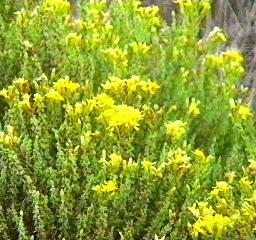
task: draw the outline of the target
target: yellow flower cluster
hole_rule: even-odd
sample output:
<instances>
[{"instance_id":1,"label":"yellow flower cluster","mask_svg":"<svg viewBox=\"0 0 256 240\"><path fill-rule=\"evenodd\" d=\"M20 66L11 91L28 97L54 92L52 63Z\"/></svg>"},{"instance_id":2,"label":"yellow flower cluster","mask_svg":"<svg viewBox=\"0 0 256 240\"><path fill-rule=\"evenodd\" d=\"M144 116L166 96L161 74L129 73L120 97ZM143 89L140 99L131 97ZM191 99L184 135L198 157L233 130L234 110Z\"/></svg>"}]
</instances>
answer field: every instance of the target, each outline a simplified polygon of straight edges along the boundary
<instances>
[{"instance_id":1,"label":"yellow flower cluster","mask_svg":"<svg viewBox=\"0 0 256 240\"><path fill-rule=\"evenodd\" d=\"M244 120L251 118L253 115L250 108L246 106L242 106L242 105L238 107L238 115Z\"/></svg>"},{"instance_id":2,"label":"yellow flower cluster","mask_svg":"<svg viewBox=\"0 0 256 240\"><path fill-rule=\"evenodd\" d=\"M108 166L111 171L115 172L122 169L125 172L133 172L137 169L138 163L135 162L130 158L128 161L123 159L122 156L115 153L113 153L109 156L110 160L108 161L106 160L105 151L103 151L103 155L100 161L101 162L107 166Z\"/></svg>"},{"instance_id":3,"label":"yellow flower cluster","mask_svg":"<svg viewBox=\"0 0 256 240\"><path fill-rule=\"evenodd\" d=\"M103 50L103 53L111 60L112 60L115 65L120 64L121 64L122 67L126 68L128 65L128 52L125 50L119 49L121 48L115 47L117 48L109 48L105 50Z\"/></svg>"},{"instance_id":4,"label":"yellow flower cluster","mask_svg":"<svg viewBox=\"0 0 256 240\"><path fill-rule=\"evenodd\" d=\"M80 34L75 33L77 32L71 32L73 33L69 33L66 38L66 40L67 44L73 47L80 47L82 43L82 35Z\"/></svg>"},{"instance_id":5,"label":"yellow flower cluster","mask_svg":"<svg viewBox=\"0 0 256 240\"><path fill-rule=\"evenodd\" d=\"M138 55L143 55L147 54L150 50L150 45L149 47L146 43L138 42L134 42L129 45L132 47L133 53L134 53Z\"/></svg>"},{"instance_id":6,"label":"yellow flower cluster","mask_svg":"<svg viewBox=\"0 0 256 240\"><path fill-rule=\"evenodd\" d=\"M231 192L232 188L227 182L223 181L220 181L216 183L216 185L210 193L211 196L219 197L219 194L222 193L226 194Z\"/></svg>"},{"instance_id":7,"label":"yellow flower cluster","mask_svg":"<svg viewBox=\"0 0 256 240\"><path fill-rule=\"evenodd\" d=\"M69 2L65 0L44 0L43 2L42 9L48 11L52 11L57 10L67 12L70 10L71 6Z\"/></svg>"},{"instance_id":8,"label":"yellow flower cluster","mask_svg":"<svg viewBox=\"0 0 256 240\"><path fill-rule=\"evenodd\" d=\"M106 193L111 193L116 191L117 189L118 191L118 186L116 181L112 180L108 181L107 180L104 184L96 185L95 187L91 188L99 194Z\"/></svg>"},{"instance_id":9,"label":"yellow flower cluster","mask_svg":"<svg viewBox=\"0 0 256 240\"><path fill-rule=\"evenodd\" d=\"M187 173L191 167L190 159L191 158L187 156L187 152L183 150L180 148L178 148L178 149L174 151L170 150L168 153L169 162L170 162L173 167L174 171L176 171L182 174Z\"/></svg>"},{"instance_id":10,"label":"yellow flower cluster","mask_svg":"<svg viewBox=\"0 0 256 240\"><path fill-rule=\"evenodd\" d=\"M134 108L135 107L124 105L115 105L111 108L107 109L106 110L102 112L101 117L107 124L110 131L114 131L115 128L123 126L124 127L129 129L130 128L134 128L135 130L139 130L139 121L143 119L143 115L139 110Z\"/></svg>"},{"instance_id":11,"label":"yellow flower cluster","mask_svg":"<svg viewBox=\"0 0 256 240\"><path fill-rule=\"evenodd\" d=\"M160 88L158 84L154 82L141 80L139 76L133 76L128 79L121 79L117 77L110 77L110 81L109 81L102 85L104 90L109 91L115 94L116 95L117 94L126 97L131 95L135 93L144 92L149 93L147 94L155 95L156 93Z\"/></svg>"},{"instance_id":12,"label":"yellow flower cluster","mask_svg":"<svg viewBox=\"0 0 256 240\"><path fill-rule=\"evenodd\" d=\"M30 99L30 95L26 93L22 95L22 97L21 101L18 102L18 105L19 109L28 110L32 109L31 108Z\"/></svg>"},{"instance_id":13,"label":"yellow flower cluster","mask_svg":"<svg viewBox=\"0 0 256 240\"><path fill-rule=\"evenodd\" d=\"M227 39L224 33L223 34L223 30L218 27L214 27L214 29L209 33L208 38L213 41L216 42L226 43L227 41Z\"/></svg>"},{"instance_id":14,"label":"yellow flower cluster","mask_svg":"<svg viewBox=\"0 0 256 240\"><path fill-rule=\"evenodd\" d=\"M136 9L135 10L140 13L140 14L144 19L149 20L154 24L152 25L158 26L162 26L162 21L160 17L159 16L160 8L154 5L153 6L143 7L136 7Z\"/></svg>"},{"instance_id":15,"label":"yellow flower cluster","mask_svg":"<svg viewBox=\"0 0 256 240\"><path fill-rule=\"evenodd\" d=\"M97 96L90 100L88 102L92 104L98 111L102 111L113 107L115 103L114 99L106 94L104 93L98 95Z\"/></svg>"},{"instance_id":16,"label":"yellow flower cluster","mask_svg":"<svg viewBox=\"0 0 256 240\"><path fill-rule=\"evenodd\" d=\"M53 100L57 102L65 101L64 100L64 99L62 95L57 91L53 89L49 89L51 90L44 96L47 98L51 100Z\"/></svg>"},{"instance_id":17,"label":"yellow flower cluster","mask_svg":"<svg viewBox=\"0 0 256 240\"><path fill-rule=\"evenodd\" d=\"M199 149L196 149L194 152L195 157L201 161L199 162L206 163L210 161L215 158L211 155L210 155L206 157L203 151Z\"/></svg>"},{"instance_id":18,"label":"yellow flower cluster","mask_svg":"<svg viewBox=\"0 0 256 240\"><path fill-rule=\"evenodd\" d=\"M0 143L7 147L13 147L17 146L20 142L20 139L15 135L14 131L14 127L10 125L7 125L6 130L6 132L0 131Z\"/></svg>"},{"instance_id":19,"label":"yellow flower cluster","mask_svg":"<svg viewBox=\"0 0 256 240\"><path fill-rule=\"evenodd\" d=\"M157 177L162 178L165 170L166 168L169 164L170 163L165 163L165 162L161 164L160 165L159 167L155 166L156 164L156 162L148 161L149 160L145 160L141 162L141 165L145 172L153 176Z\"/></svg>"},{"instance_id":20,"label":"yellow flower cluster","mask_svg":"<svg viewBox=\"0 0 256 240\"><path fill-rule=\"evenodd\" d=\"M199 110L200 101L195 101L194 97L192 100L192 101L189 106L188 113L194 117L198 117L196 116L200 115L200 108Z\"/></svg>"},{"instance_id":21,"label":"yellow flower cluster","mask_svg":"<svg viewBox=\"0 0 256 240\"><path fill-rule=\"evenodd\" d=\"M238 74L240 75L244 74L245 71L243 67L244 59L242 55L236 50L231 49L224 52L219 55L207 55L206 57L209 62L214 66L223 68L228 69L234 71Z\"/></svg>"},{"instance_id":22,"label":"yellow flower cluster","mask_svg":"<svg viewBox=\"0 0 256 240\"><path fill-rule=\"evenodd\" d=\"M178 3L181 9L181 11L184 11L185 8L189 8L195 6L203 9L202 10L202 11L209 12L211 8L211 5L209 0L202 0L204 1L198 0L176 0L176 3Z\"/></svg>"},{"instance_id":23,"label":"yellow flower cluster","mask_svg":"<svg viewBox=\"0 0 256 240\"><path fill-rule=\"evenodd\" d=\"M39 108L43 108L44 104L44 98L41 94L37 93L35 93L34 96L33 101L34 99L34 105L35 107L41 109Z\"/></svg>"},{"instance_id":24,"label":"yellow flower cluster","mask_svg":"<svg viewBox=\"0 0 256 240\"><path fill-rule=\"evenodd\" d=\"M175 120L177 121L173 121L169 123L167 123L165 124L166 128L166 131L167 135L171 136L171 139L174 141L178 139L183 135L187 132L186 131L185 127L187 126L187 122L184 122L180 120Z\"/></svg>"},{"instance_id":25,"label":"yellow flower cluster","mask_svg":"<svg viewBox=\"0 0 256 240\"><path fill-rule=\"evenodd\" d=\"M237 105L235 101L233 100L235 99L230 99L230 106L233 111L233 115L239 119L246 120L250 119L254 116L253 115L251 108L248 106L242 105L238 103Z\"/></svg>"},{"instance_id":26,"label":"yellow flower cluster","mask_svg":"<svg viewBox=\"0 0 256 240\"><path fill-rule=\"evenodd\" d=\"M191 234L193 237L198 238L199 236L208 237L217 237L217 238L225 236L229 229L233 227L234 223L231 218L222 215L217 213L213 210L211 206L210 205L209 207L207 202L198 202L197 205L195 204L191 207L188 208L197 220L196 221L191 227L190 225Z\"/></svg>"},{"instance_id":27,"label":"yellow flower cluster","mask_svg":"<svg viewBox=\"0 0 256 240\"><path fill-rule=\"evenodd\" d=\"M63 80L62 78L58 80L58 81L53 84L54 89L60 93L61 94L72 94L76 92L80 89L80 84L76 83L73 82L69 80L69 77L65 77Z\"/></svg>"}]
</instances>

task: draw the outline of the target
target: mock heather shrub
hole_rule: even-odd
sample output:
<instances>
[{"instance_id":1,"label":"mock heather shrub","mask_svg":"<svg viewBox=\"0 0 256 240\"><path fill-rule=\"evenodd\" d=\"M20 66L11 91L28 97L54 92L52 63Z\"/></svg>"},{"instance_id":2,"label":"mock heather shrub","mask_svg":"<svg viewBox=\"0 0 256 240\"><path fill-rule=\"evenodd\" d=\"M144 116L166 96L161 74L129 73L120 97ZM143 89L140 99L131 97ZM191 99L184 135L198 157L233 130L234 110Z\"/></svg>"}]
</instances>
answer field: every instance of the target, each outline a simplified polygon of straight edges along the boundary
<instances>
[{"instance_id":1,"label":"mock heather shrub","mask_svg":"<svg viewBox=\"0 0 256 240\"><path fill-rule=\"evenodd\" d=\"M255 116L247 102L249 90L239 85L244 73L244 59L237 49L228 48L228 38L222 30L216 27L205 37L202 29L211 8L209 0L178 0L179 15L172 15L172 25L167 25L160 16L157 6L143 7L138 0L116 1L110 4L101 0L85 1L82 6L83 19L74 21L70 16L71 8L69 2L62 0L43 0L37 5L28 4L13 14L5 9L0 19L1 35L0 39L1 105L0 154L0 227L1 239L25 240L36 239L86 239L90 240L117 239L255 239L256 205L256 177ZM7 21L7 13L12 17Z\"/></svg>"}]
</instances>

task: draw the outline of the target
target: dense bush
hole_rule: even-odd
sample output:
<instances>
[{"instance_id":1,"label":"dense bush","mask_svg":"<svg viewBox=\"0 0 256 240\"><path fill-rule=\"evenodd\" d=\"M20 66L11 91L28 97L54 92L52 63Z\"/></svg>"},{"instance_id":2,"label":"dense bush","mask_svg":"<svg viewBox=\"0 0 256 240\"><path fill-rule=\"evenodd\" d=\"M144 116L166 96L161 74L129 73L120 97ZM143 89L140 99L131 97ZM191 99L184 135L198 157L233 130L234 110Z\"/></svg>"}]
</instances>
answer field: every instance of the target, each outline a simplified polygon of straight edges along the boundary
<instances>
[{"instance_id":1,"label":"dense bush","mask_svg":"<svg viewBox=\"0 0 256 240\"><path fill-rule=\"evenodd\" d=\"M255 121L252 112L245 102L249 91L238 84L244 74L244 60L237 50L231 49L221 53L220 48L227 42L227 38L219 28L215 28L207 37L201 39L202 26L210 10L210 3L206 1L178 1L180 6L180 16L173 16L172 26L167 26L161 18L157 6L142 8L136 0L117 1L109 5L103 1L90 1L83 4L83 20L71 21L69 3L61 0L45 0L34 8L24 8L16 13L13 22L1 17L0 69L3 88L0 93L5 104L0 133L0 231L2 239L92 239L255 239L256 203L255 179L256 173Z\"/></svg>"}]
</instances>

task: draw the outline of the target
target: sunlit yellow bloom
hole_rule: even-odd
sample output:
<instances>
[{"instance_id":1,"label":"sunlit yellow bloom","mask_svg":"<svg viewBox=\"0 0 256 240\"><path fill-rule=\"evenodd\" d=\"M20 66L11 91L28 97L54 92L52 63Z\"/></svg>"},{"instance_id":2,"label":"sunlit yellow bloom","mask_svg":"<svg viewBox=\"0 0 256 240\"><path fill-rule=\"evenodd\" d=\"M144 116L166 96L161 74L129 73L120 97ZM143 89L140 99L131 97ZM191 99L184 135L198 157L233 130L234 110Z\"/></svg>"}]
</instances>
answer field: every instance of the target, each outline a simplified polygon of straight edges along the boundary
<instances>
[{"instance_id":1,"label":"sunlit yellow bloom","mask_svg":"<svg viewBox=\"0 0 256 240\"><path fill-rule=\"evenodd\" d=\"M250 108L249 107L240 105L238 109L238 115L244 120L245 120L252 117L253 115Z\"/></svg>"},{"instance_id":2,"label":"sunlit yellow bloom","mask_svg":"<svg viewBox=\"0 0 256 240\"><path fill-rule=\"evenodd\" d=\"M220 66L222 66L224 64L224 60L222 56L211 55L207 55L206 57L209 61L215 65Z\"/></svg>"},{"instance_id":3,"label":"sunlit yellow bloom","mask_svg":"<svg viewBox=\"0 0 256 240\"><path fill-rule=\"evenodd\" d=\"M252 187L253 182L248 179L250 178L246 177L242 177L244 178L241 178L239 182L242 189L247 191L251 189Z\"/></svg>"},{"instance_id":4,"label":"sunlit yellow bloom","mask_svg":"<svg viewBox=\"0 0 256 240\"><path fill-rule=\"evenodd\" d=\"M229 50L224 52L223 51L222 55L225 61L226 60L227 60L238 63L239 64L243 63L244 62L244 58L238 51L234 50Z\"/></svg>"},{"instance_id":5,"label":"sunlit yellow bloom","mask_svg":"<svg viewBox=\"0 0 256 240\"><path fill-rule=\"evenodd\" d=\"M156 167L154 165L157 163L146 160L144 160L141 164L146 172L151 173L149 174L154 174L156 170Z\"/></svg>"},{"instance_id":6,"label":"sunlit yellow bloom","mask_svg":"<svg viewBox=\"0 0 256 240\"><path fill-rule=\"evenodd\" d=\"M185 173L189 170L191 166L190 161L190 157L187 156L187 152L183 150L180 148L178 148L178 149L174 151L170 150L168 153L168 157L170 160L170 162L175 170L178 171L182 172L180 173Z\"/></svg>"},{"instance_id":7,"label":"sunlit yellow bloom","mask_svg":"<svg viewBox=\"0 0 256 240\"><path fill-rule=\"evenodd\" d=\"M134 42L130 44L134 53L140 55L140 54L143 55L147 54L149 52L150 48L151 47L146 44L147 43L138 42Z\"/></svg>"},{"instance_id":8,"label":"sunlit yellow bloom","mask_svg":"<svg viewBox=\"0 0 256 240\"><path fill-rule=\"evenodd\" d=\"M5 88L0 91L0 96L4 97L7 101L8 97L9 99L8 92Z\"/></svg>"},{"instance_id":9,"label":"sunlit yellow bloom","mask_svg":"<svg viewBox=\"0 0 256 240\"><path fill-rule=\"evenodd\" d=\"M98 193L110 193L116 191L118 188L117 182L116 181L110 180L111 181L106 181L104 184L98 185L92 188L92 189Z\"/></svg>"},{"instance_id":10,"label":"sunlit yellow bloom","mask_svg":"<svg viewBox=\"0 0 256 240\"><path fill-rule=\"evenodd\" d=\"M103 110L113 107L115 102L113 98L104 93L103 93L101 94L100 94L93 98L96 102L95 108L99 110Z\"/></svg>"},{"instance_id":11,"label":"sunlit yellow bloom","mask_svg":"<svg viewBox=\"0 0 256 240\"><path fill-rule=\"evenodd\" d=\"M43 3L42 8L45 10L59 10L64 11L66 12L70 10L71 6L69 2L65 0L44 0Z\"/></svg>"},{"instance_id":12,"label":"sunlit yellow bloom","mask_svg":"<svg viewBox=\"0 0 256 240\"><path fill-rule=\"evenodd\" d=\"M194 152L194 155L200 159L200 160L205 161L206 158L204 152L201 150L200 149L196 149Z\"/></svg>"},{"instance_id":13,"label":"sunlit yellow bloom","mask_svg":"<svg viewBox=\"0 0 256 240\"><path fill-rule=\"evenodd\" d=\"M59 92L53 89L51 89L45 96L46 98L57 101L64 101L64 99Z\"/></svg>"},{"instance_id":14,"label":"sunlit yellow bloom","mask_svg":"<svg viewBox=\"0 0 256 240\"><path fill-rule=\"evenodd\" d=\"M242 204L241 211L242 215L245 216L246 216L247 220L251 221L255 221L256 215L255 207L247 202L245 202Z\"/></svg>"},{"instance_id":15,"label":"sunlit yellow bloom","mask_svg":"<svg viewBox=\"0 0 256 240\"><path fill-rule=\"evenodd\" d=\"M191 233L193 237L198 238L199 236L200 235L205 237L210 236L221 237L228 231L229 227L232 227L233 223L231 219L230 218L226 216L222 216L221 214L217 214L213 215L208 215L198 219L192 226L192 231Z\"/></svg>"},{"instance_id":16,"label":"sunlit yellow bloom","mask_svg":"<svg viewBox=\"0 0 256 240\"><path fill-rule=\"evenodd\" d=\"M227 42L227 39L223 32L219 27L215 27L209 34L209 38L214 40L215 41L219 41L225 43Z\"/></svg>"},{"instance_id":17,"label":"sunlit yellow bloom","mask_svg":"<svg viewBox=\"0 0 256 240\"><path fill-rule=\"evenodd\" d=\"M30 95L28 94L23 94L22 99L18 104L18 107L21 109L26 110L30 110L31 108L30 99Z\"/></svg>"},{"instance_id":18,"label":"sunlit yellow bloom","mask_svg":"<svg viewBox=\"0 0 256 240\"><path fill-rule=\"evenodd\" d=\"M109 164L116 170L120 167L123 161L123 160L122 156L115 153L112 153L109 157L110 159Z\"/></svg>"},{"instance_id":19,"label":"sunlit yellow bloom","mask_svg":"<svg viewBox=\"0 0 256 240\"><path fill-rule=\"evenodd\" d=\"M104 53L110 58L114 60L126 59L128 55L127 51L125 50L123 50L119 48L109 48L103 51L103 53Z\"/></svg>"},{"instance_id":20,"label":"sunlit yellow bloom","mask_svg":"<svg viewBox=\"0 0 256 240\"><path fill-rule=\"evenodd\" d=\"M82 35L80 34L75 33L77 32L71 32L73 33L69 33L66 38L67 43L72 46L75 47L79 47L82 43Z\"/></svg>"},{"instance_id":21,"label":"sunlit yellow bloom","mask_svg":"<svg viewBox=\"0 0 256 240\"><path fill-rule=\"evenodd\" d=\"M18 79L13 81L14 85L22 86L26 84L28 84L28 80L23 79L25 78L20 78Z\"/></svg>"},{"instance_id":22,"label":"sunlit yellow bloom","mask_svg":"<svg viewBox=\"0 0 256 240\"><path fill-rule=\"evenodd\" d=\"M117 77L112 76L109 81L102 85L105 90L110 91L116 94L125 96L126 97L133 94L134 93L141 91L147 92L152 95L156 94L160 87L157 83L154 82L141 80L140 77L132 75L129 79L121 79Z\"/></svg>"},{"instance_id":23,"label":"sunlit yellow bloom","mask_svg":"<svg viewBox=\"0 0 256 240\"><path fill-rule=\"evenodd\" d=\"M8 89L5 89L5 88L0 91L0 96L4 97L5 101L10 105L11 105L16 101L19 99L20 92L19 91L17 88L11 85L11 86L8 87Z\"/></svg>"},{"instance_id":24,"label":"sunlit yellow bloom","mask_svg":"<svg viewBox=\"0 0 256 240\"><path fill-rule=\"evenodd\" d=\"M167 134L171 136L172 140L176 140L180 138L181 136L185 134L186 130L185 127L187 126L187 122L184 122L180 120L178 120L165 124L166 128L166 130Z\"/></svg>"},{"instance_id":25,"label":"sunlit yellow bloom","mask_svg":"<svg viewBox=\"0 0 256 240\"><path fill-rule=\"evenodd\" d=\"M201 113L200 112L199 106L200 102L195 102L195 100L192 100L191 104L190 102L188 113L191 114L191 115L196 117L197 116Z\"/></svg>"},{"instance_id":26,"label":"sunlit yellow bloom","mask_svg":"<svg viewBox=\"0 0 256 240\"><path fill-rule=\"evenodd\" d=\"M160 9L159 8L158 6L153 5L151 6L145 7L141 7L137 8L137 11L140 12L140 13L142 16L151 18L157 16L155 15L159 14Z\"/></svg>"},{"instance_id":27,"label":"sunlit yellow bloom","mask_svg":"<svg viewBox=\"0 0 256 240\"><path fill-rule=\"evenodd\" d=\"M211 196L218 197L219 195L219 193L229 193L232 188L227 182L223 181L218 181L220 182L217 182L215 187L213 187L213 189L210 193Z\"/></svg>"},{"instance_id":28,"label":"sunlit yellow bloom","mask_svg":"<svg viewBox=\"0 0 256 240\"><path fill-rule=\"evenodd\" d=\"M35 95L34 93L34 98L33 98L35 106L40 108L41 107L44 105L43 100L44 102L44 97L38 93L36 93Z\"/></svg>"},{"instance_id":29,"label":"sunlit yellow bloom","mask_svg":"<svg viewBox=\"0 0 256 240\"><path fill-rule=\"evenodd\" d=\"M6 146L7 147L11 147L11 148L16 146L20 143L20 139L19 138L14 132L14 127L12 125L8 125L6 126L6 130L5 132L1 131L0 132L0 143Z\"/></svg>"},{"instance_id":30,"label":"sunlit yellow bloom","mask_svg":"<svg viewBox=\"0 0 256 240\"><path fill-rule=\"evenodd\" d=\"M104 111L101 116L107 124L109 129L112 131L117 127L122 126L128 128L133 128L137 131L139 126L139 121L143 119L143 115L142 114L139 110L132 107L133 106L121 105L116 105L111 108Z\"/></svg>"},{"instance_id":31,"label":"sunlit yellow bloom","mask_svg":"<svg viewBox=\"0 0 256 240\"><path fill-rule=\"evenodd\" d=\"M80 89L80 84L76 83L73 82L69 80L69 77L65 77L64 79L60 79L56 82L53 85L55 90L56 90L61 94L66 94L66 93L70 94L74 93Z\"/></svg>"}]
</instances>

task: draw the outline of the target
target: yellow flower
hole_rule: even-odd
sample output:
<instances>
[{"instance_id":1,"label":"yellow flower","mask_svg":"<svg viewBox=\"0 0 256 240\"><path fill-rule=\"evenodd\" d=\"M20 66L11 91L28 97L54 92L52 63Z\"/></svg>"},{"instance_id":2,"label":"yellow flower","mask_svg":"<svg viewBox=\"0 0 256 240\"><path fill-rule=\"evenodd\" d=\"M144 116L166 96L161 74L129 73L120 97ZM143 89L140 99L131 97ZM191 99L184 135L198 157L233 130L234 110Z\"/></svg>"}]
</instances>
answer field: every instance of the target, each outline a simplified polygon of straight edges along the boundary
<instances>
[{"instance_id":1,"label":"yellow flower","mask_svg":"<svg viewBox=\"0 0 256 240\"><path fill-rule=\"evenodd\" d=\"M223 51L222 55L224 59L224 60L234 62L238 64L242 64L244 62L244 58L243 57L238 51L234 50L229 50L224 52Z\"/></svg>"},{"instance_id":2,"label":"yellow flower","mask_svg":"<svg viewBox=\"0 0 256 240\"><path fill-rule=\"evenodd\" d=\"M155 15L158 15L160 10L158 6L152 5L153 6L145 7L141 7L137 8L137 10L143 17L152 18L157 16Z\"/></svg>"},{"instance_id":3,"label":"yellow flower","mask_svg":"<svg viewBox=\"0 0 256 240\"><path fill-rule=\"evenodd\" d=\"M141 164L146 172L152 174L150 175L154 175L154 174L156 171L156 167L154 165L157 163L146 160L144 160Z\"/></svg>"},{"instance_id":4,"label":"yellow flower","mask_svg":"<svg viewBox=\"0 0 256 240\"><path fill-rule=\"evenodd\" d=\"M13 81L14 85L21 86L21 87L26 84L28 84L28 80L24 80L24 78L20 78L18 79Z\"/></svg>"},{"instance_id":5,"label":"yellow flower","mask_svg":"<svg viewBox=\"0 0 256 240\"><path fill-rule=\"evenodd\" d=\"M43 104L44 100L44 97L42 96L38 93L34 94L34 99L33 97L34 103L34 104L37 108L38 106L39 108L44 106L44 102Z\"/></svg>"},{"instance_id":6,"label":"yellow flower","mask_svg":"<svg viewBox=\"0 0 256 240\"><path fill-rule=\"evenodd\" d=\"M252 190L252 186L253 182L248 179L250 178L246 177L242 177L244 178L241 178L239 182L241 187L241 189L245 190L246 191L250 190L251 188Z\"/></svg>"},{"instance_id":7,"label":"yellow flower","mask_svg":"<svg viewBox=\"0 0 256 240\"><path fill-rule=\"evenodd\" d=\"M205 161L206 159L205 155L203 151L199 149L197 149L194 151L194 155L200 159L200 160Z\"/></svg>"},{"instance_id":8,"label":"yellow flower","mask_svg":"<svg viewBox=\"0 0 256 240\"><path fill-rule=\"evenodd\" d=\"M76 83L73 82L69 80L69 77L65 77L64 79L60 79L56 82L53 85L55 90L56 89L59 93L63 94L67 94L66 93L70 94L75 93L79 88L80 90L80 84Z\"/></svg>"},{"instance_id":9,"label":"yellow flower","mask_svg":"<svg viewBox=\"0 0 256 240\"><path fill-rule=\"evenodd\" d=\"M215 187L213 187L213 189L210 193L211 196L215 196L216 197L220 195L218 194L222 192L225 193L229 193L232 188L227 182L223 181L218 181L220 182L217 182Z\"/></svg>"},{"instance_id":10,"label":"yellow flower","mask_svg":"<svg viewBox=\"0 0 256 240\"><path fill-rule=\"evenodd\" d=\"M8 94L8 90L6 90L5 88L0 91L0 96L4 97L7 101L9 97Z\"/></svg>"},{"instance_id":11,"label":"yellow flower","mask_svg":"<svg viewBox=\"0 0 256 240\"><path fill-rule=\"evenodd\" d=\"M219 27L215 27L209 34L209 38L214 40L215 41L219 41L225 43L227 42L227 39L223 32Z\"/></svg>"},{"instance_id":12,"label":"yellow flower","mask_svg":"<svg viewBox=\"0 0 256 240\"><path fill-rule=\"evenodd\" d=\"M104 93L103 93L101 94L100 94L93 98L96 102L96 103L95 107L99 110L109 109L110 108L114 106L115 101L111 97Z\"/></svg>"},{"instance_id":13,"label":"yellow flower","mask_svg":"<svg viewBox=\"0 0 256 240\"><path fill-rule=\"evenodd\" d=\"M192 99L192 102L190 103L188 113L195 117L196 117L200 114L200 110L198 106L199 106L200 102L198 101L199 102L195 102L195 99Z\"/></svg>"},{"instance_id":14,"label":"yellow flower","mask_svg":"<svg viewBox=\"0 0 256 240\"><path fill-rule=\"evenodd\" d=\"M108 181L104 181L106 182L104 184L98 185L92 188L92 189L98 193L110 193L116 191L118 188L117 182L112 180Z\"/></svg>"},{"instance_id":15,"label":"yellow flower","mask_svg":"<svg viewBox=\"0 0 256 240\"><path fill-rule=\"evenodd\" d=\"M115 105L111 108L107 109L103 112L101 116L105 121L107 124L109 129L112 131L117 127L122 126L126 128L133 128L138 131L139 121L143 119L143 116L139 110L132 107L133 106L121 105Z\"/></svg>"},{"instance_id":16,"label":"yellow flower","mask_svg":"<svg viewBox=\"0 0 256 240\"><path fill-rule=\"evenodd\" d=\"M146 44L147 43L138 42L134 42L130 44L134 53L140 55L140 54L143 55L147 54L149 52L150 48L151 47Z\"/></svg>"},{"instance_id":17,"label":"yellow flower","mask_svg":"<svg viewBox=\"0 0 256 240\"><path fill-rule=\"evenodd\" d=\"M128 54L126 50L123 50L119 48L109 48L105 50L103 50L103 54L104 52L109 58L114 60L127 59Z\"/></svg>"},{"instance_id":18,"label":"yellow flower","mask_svg":"<svg viewBox=\"0 0 256 240\"><path fill-rule=\"evenodd\" d=\"M122 156L115 153L113 153L109 156L110 158L109 164L115 169L113 170L118 170L118 169L121 165L123 161Z\"/></svg>"},{"instance_id":19,"label":"yellow flower","mask_svg":"<svg viewBox=\"0 0 256 240\"><path fill-rule=\"evenodd\" d=\"M187 126L187 122L184 122L180 120L175 120L177 121L173 121L167 124L165 124L166 128L167 134L171 136L172 140L176 140L180 138L181 136L185 134L186 130L185 127Z\"/></svg>"},{"instance_id":20,"label":"yellow flower","mask_svg":"<svg viewBox=\"0 0 256 240\"><path fill-rule=\"evenodd\" d=\"M11 148L16 146L20 143L20 139L15 135L14 131L14 127L11 125L7 125L6 128L6 132L0 131L0 143L6 146L6 147L10 147Z\"/></svg>"},{"instance_id":21,"label":"yellow flower","mask_svg":"<svg viewBox=\"0 0 256 240\"><path fill-rule=\"evenodd\" d=\"M234 220L229 217L219 214L214 211L211 206L209 208L207 202L199 202L198 205L198 209L195 204L191 207L188 208L192 213L197 220L196 221L193 225L190 225L190 234L195 238L203 237L207 239L207 237L214 238L214 237L221 238L219 237L225 238L225 235L229 229L229 228L233 227L234 221Z\"/></svg>"},{"instance_id":22,"label":"yellow flower","mask_svg":"<svg viewBox=\"0 0 256 240\"><path fill-rule=\"evenodd\" d=\"M112 76L109 81L102 85L105 90L110 91L116 94L121 95L125 97L132 95L134 93L139 93L139 91L147 92L148 93L154 96L160 87L157 83L154 82L141 80L140 77L134 75L127 79L121 79L117 77Z\"/></svg>"},{"instance_id":23,"label":"yellow flower","mask_svg":"<svg viewBox=\"0 0 256 240\"><path fill-rule=\"evenodd\" d=\"M191 166L190 161L190 157L187 156L187 152L183 150L180 148L178 148L178 149L174 151L170 150L168 153L168 158L170 159L170 163L171 163L175 171L178 171L182 173L182 174L187 172L190 168Z\"/></svg>"},{"instance_id":24,"label":"yellow flower","mask_svg":"<svg viewBox=\"0 0 256 240\"><path fill-rule=\"evenodd\" d=\"M64 101L64 98L61 96L59 92L53 89L51 89L45 96L46 98L57 101Z\"/></svg>"},{"instance_id":25,"label":"yellow flower","mask_svg":"<svg viewBox=\"0 0 256 240\"><path fill-rule=\"evenodd\" d=\"M31 108L30 99L30 95L28 94L23 94L22 99L18 104L18 107L21 109L26 110L30 110Z\"/></svg>"},{"instance_id":26,"label":"yellow flower","mask_svg":"<svg viewBox=\"0 0 256 240\"><path fill-rule=\"evenodd\" d=\"M67 44L68 44L74 47L78 47L81 46L82 42L82 35L80 34L75 33L77 32L71 32L73 33L69 33L66 38L66 40Z\"/></svg>"},{"instance_id":27,"label":"yellow flower","mask_svg":"<svg viewBox=\"0 0 256 240\"><path fill-rule=\"evenodd\" d=\"M250 108L249 107L240 105L238 108L238 115L244 120L251 118L253 115Z\"/></svg>"},{"instance_id":28,"label":"yellow flower","mask_svg":"<svg viewBox=\"0 0 256 240\"><path fill-rule=\"evenodd\" d=\"M42 9L46 10L50 11L49 10L53 11L54 10L58 10L68 12L70 10L71 6L69 2L64 0L46 0L43 2Z\"/></svg>"}]
</instances>

